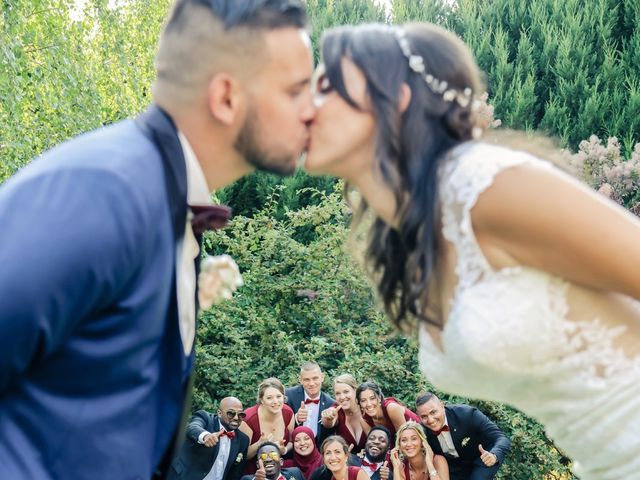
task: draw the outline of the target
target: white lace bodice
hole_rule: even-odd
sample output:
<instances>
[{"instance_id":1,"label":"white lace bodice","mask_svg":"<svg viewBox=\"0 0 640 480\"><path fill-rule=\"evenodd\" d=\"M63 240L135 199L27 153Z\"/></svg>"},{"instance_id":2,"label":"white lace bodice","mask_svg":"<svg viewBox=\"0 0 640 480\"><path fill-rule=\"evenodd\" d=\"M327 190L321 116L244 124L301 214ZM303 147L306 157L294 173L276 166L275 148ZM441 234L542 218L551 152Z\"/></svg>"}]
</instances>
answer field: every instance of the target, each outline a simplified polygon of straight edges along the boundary
<instances>
[{"instance_id":1,"label":"white lace bodice","mask_svg":"<svg viewBox=\"0 0 640 480\"><path fill-rule=\"evenodd\" d=\"M540 421L545 427L549 436L574 462L574 471L583 480L640 479L640 355L626 355L615 343L625 329L610 318L621 310L640 320L640 303L628 299L610 298L532 268L520 267L493 270L481 250L473 232L470 212L479 197L501 170L526 163L534 164L542 168L555 168L527 154L480 143L470 143L458 148L445 166L441 176L440 193L444 237L455 248L457 284L452 295L449 313L441 338L442 351L431 338L425 326L420 332L420 363L428 379L439 389L473 398L497 401L511 405Z\"/></svg>"}]
</instances>

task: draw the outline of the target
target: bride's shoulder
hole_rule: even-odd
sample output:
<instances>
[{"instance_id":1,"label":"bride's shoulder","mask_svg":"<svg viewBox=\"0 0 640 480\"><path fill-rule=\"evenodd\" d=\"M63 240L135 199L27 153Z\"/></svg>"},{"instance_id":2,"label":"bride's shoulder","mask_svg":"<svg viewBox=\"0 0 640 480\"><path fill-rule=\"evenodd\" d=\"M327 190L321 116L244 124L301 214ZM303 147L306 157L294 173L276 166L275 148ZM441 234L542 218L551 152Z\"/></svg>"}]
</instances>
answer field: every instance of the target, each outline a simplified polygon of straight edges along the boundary
<instances>
[{"instance_id":1,"label":"bride's shoulder","mask_svg":"<svg viewBox=\"0 0 640 480\"><path fill-rule=\"evenodd\" d=\"M440 186L442 194L449 198L472 199L490 186L499 172L509 168L527 164L541 167L546 169L552 166L549 162L534 156L526 152L499 145L480 142L467 142L449 151L443 162L440 177Z\"/></svg>"}]
</instances>

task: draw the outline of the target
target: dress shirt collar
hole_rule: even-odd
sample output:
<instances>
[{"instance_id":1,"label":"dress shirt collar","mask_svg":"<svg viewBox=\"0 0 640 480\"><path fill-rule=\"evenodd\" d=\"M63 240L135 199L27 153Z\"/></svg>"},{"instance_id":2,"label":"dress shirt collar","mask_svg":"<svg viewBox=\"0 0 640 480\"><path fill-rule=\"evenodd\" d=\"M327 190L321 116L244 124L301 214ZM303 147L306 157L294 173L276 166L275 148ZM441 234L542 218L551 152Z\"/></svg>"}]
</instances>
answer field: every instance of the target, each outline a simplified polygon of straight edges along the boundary
<instances>
[{"instance_id":1,"label":"dress shirt collar","mask_svg":"<svg viewBox=\"0 0 640 480\"><path fill-rule=\"evenodd\" d=\"M211 195L203 171L191 146L187 139L182 132L178 131L178 136L182 147L185 160L187 179L187 203L191 205L203 205L212 204Z\"/></svg>"}]
</instances>

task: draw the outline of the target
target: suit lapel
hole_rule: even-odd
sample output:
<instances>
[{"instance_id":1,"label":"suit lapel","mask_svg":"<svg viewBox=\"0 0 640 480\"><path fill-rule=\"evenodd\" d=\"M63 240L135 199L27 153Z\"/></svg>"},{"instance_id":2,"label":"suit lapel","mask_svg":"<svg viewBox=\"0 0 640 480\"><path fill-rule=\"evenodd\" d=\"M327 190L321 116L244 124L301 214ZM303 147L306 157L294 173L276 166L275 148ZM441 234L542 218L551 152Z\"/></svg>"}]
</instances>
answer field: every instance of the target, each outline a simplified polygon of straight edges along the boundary
<instances>
[{"instance_id":1,"label":"suit lapel","mask_svg":"<svg viewBox=\"0 0 640 480\"><path fill-rule=\"evenodd\" d=\"M159 149L163 163L163 167L165 175L165 181L175 238L176 242L181 238L184 230L184 219L186 218L187 184L185 159L176 128L171 118L159 107L152 105L148 110L144 112L137 118L136 122Z\"/></svg>"},{"instance_id":2,"label":"suit lapel","mask_svg":"<svg viewBox=\"0 0 640 480\"><path fill-rule=\"evenodd\" d=\"M174 123L166 113L157 106L153 105L134 120L136 124L156 147L160 154L163 170L168 203L167 207L170 212L174 246L183 235L187 208L187 188L186 167L183 153ZM193 375L190 375L192 363L192 358L185 357L180 337L175 270L174 268L172 287L172 291L168 308L168 316L169 322L165 336L164 342L170 342L167 351L167 362L171 359L181 359L180 363L174 367L171 363L168 369L177 371L168 373L172 378L182 379L180 397L175 399L182 402L182 410L171 445L166 450L153 478L164 478L169 467L172 457L178 452L184 437L184 431L190 408L191 391L193 383Z\"/></svg>"},{"instance_id":3,"label":"suit lapel","mask_svg":"<svg viewBox=\"0 0 640 480\"><path fill-rule=\"evenodd\" d=\"M459 421L458 416L454 410L448 407L445 407L447 417L447 421L449 425L450 429L450 433L453 441L454 446L459 455L461 455L462 446L461 445L462 439L465 435L465 431L462 425Z\"/></svg>"}]
</instances>

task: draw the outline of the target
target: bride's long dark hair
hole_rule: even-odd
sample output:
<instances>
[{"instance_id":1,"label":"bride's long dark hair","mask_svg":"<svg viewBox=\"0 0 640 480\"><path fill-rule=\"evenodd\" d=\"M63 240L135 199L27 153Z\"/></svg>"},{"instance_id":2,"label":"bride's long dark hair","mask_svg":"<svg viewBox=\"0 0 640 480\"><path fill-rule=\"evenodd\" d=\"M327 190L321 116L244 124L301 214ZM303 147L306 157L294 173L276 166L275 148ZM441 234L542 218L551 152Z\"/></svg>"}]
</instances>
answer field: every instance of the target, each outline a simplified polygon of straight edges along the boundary
<instances>
[{"instance_id":1,"label":"bride's long dark hair","mask_svg":"<svg viewBox=\"0 0 640 480\"><path fill-rule=\"evenodd\" d=\"M339 94L354 108L360 108L349 96L344 83L341 68L341 58L347 57L363 72L377 123L375 168L394 193L397 206L397 229L377 217L369 231L366 260L387 313L396 326L403 328L412 327L417 317L442 327L443 319L422 314L423 306L428 305L427 292L433 281L441 249L438 179L440 166L449 151L460 143L470 140L475 123L471 101L465 106L456 101L445 101L442 94L435 93L419 74L410 69L409 61L402 51L393 27L371 24L330 29L323 36L322 53L328 79ZM426 71L460 93L469 87L475 95L482 91L479 71L469 50L458 37L435 25L418 23L403 26L412 54L422 56ZM407 108L402 113L399 102L403 82L410 87L411 97ZM368 207L363 200L355 217L356 225Z\"/></svg>"}]
</instances>

